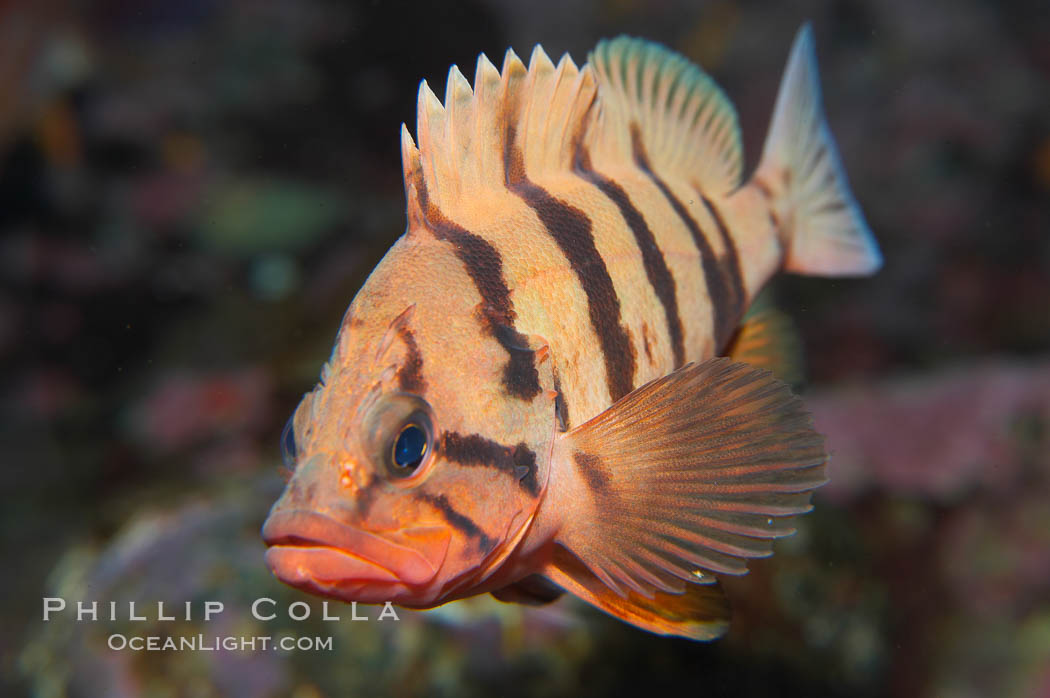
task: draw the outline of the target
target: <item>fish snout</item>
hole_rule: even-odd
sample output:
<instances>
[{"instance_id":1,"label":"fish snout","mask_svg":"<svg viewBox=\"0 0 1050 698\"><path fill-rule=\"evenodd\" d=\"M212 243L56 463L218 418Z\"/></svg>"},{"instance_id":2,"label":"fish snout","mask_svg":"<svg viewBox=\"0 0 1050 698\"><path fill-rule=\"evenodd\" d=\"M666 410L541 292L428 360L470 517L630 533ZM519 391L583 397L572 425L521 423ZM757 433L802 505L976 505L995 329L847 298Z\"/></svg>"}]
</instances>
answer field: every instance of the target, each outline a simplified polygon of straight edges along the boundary
<instances>
[{"instance_id":1,"label":"fish snout","mask_svg":"<svg viewBox=\"0 0 1050 698\"><path fill-rule=\"evenodd\" d=\"M360 497L362 491L366 489L366 475L356 463L338 453L315 453L297 466L273 510L285 509L326 510L345 512L350 510Z\"/></svg>"},{"instance_id":2,"label":"fish snout","mask_svg":"<svg viewBox=\"0 0 1050 698\"><path fill-rule=\"evenodd\" d=\"M439 526L419 527L380 534L367 531L311 510L275 508L263 526L262 535L267 546L266 563L278 579L290 585L307 591L348 601L377 602L412 596L413 592L424 587L435 578L445 558L449 543L449 532Z\"/></svg>"}]
</instances>

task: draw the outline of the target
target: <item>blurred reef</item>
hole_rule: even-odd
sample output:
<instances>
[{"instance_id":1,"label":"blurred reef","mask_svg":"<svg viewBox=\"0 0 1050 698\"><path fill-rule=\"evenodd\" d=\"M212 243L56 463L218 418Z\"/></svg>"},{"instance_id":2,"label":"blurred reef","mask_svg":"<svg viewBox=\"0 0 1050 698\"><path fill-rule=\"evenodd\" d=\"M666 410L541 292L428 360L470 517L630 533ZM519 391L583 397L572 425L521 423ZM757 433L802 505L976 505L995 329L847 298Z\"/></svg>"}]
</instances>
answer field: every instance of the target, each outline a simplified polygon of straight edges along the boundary
<instances>
[{"instance_id":1,"label":"blurred reef","mask_svg":"<svg viewBox=\"0 0 1050 698\"><path fill-rule=\"evenodd\" d=\"M0 437L4 446L0 549L15 566L0 579L0 693L83 696L596 695L682 689L707 695L1047 696L1050 692L1050 19L1038 2L811 0L801 4L618 0L523 3L495 0L448 3L217 0L65 2L0 2ZM275 582L263 564L258 528L281 485L277 436L300 395L314 384L346 304L405 224L397 127L413 123L417 84L424 77L439 92L452 62L469 74L480 51L497 60L510 45L523 56L539 41L553 57L568 50L579 63L599 38L626 32L658 40L700 62L724 87L740 113L748 163L758 157L791 38L804 19L814 21L827 113L853 187L888 260L882 273L865 280L780 278L773 289L804 337L810 382L805 397L829 443L831 478L799 532L744 578L725 581L736 614L727 639L706 645L649 636L567 599L537 610L479 598L385 622L322 622L316 600L310 620L257 623L245 609L258 597L273 597L281 610L304 596ZM40 621L41 597L226 603L221 621L138 622L136 632L332 635L332 653L112 652L105 639L129 623Z\"/></svg>"}]
</instances>

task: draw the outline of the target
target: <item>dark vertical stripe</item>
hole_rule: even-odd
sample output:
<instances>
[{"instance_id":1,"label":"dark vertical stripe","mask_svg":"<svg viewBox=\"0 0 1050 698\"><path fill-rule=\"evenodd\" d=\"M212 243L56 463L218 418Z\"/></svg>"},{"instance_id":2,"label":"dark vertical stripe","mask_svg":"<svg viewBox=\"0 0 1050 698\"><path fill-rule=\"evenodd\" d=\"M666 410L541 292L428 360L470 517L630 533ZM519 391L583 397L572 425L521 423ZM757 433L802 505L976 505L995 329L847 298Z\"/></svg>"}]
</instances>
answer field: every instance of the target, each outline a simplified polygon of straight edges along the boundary
<instances>
[{"instance_id":1,"label":"dark vertical stripe","mask_svg":"<svg viewBox=\"0 0 1050 698\"><path fill-rule=\"evenodd\" d=\"M652 232L642 214L633 204L625 190L618 184L604 175L593 170L587 150L580 145L576 155L576 169L581 176L592 183L619 208L621 214L634 236L642 256L643 265L650 284L663 307L669 336L673 351L675 369L684 364L684 340L682 323L677 301L675 282Z\"/></svg>"},{"instance_id":2,"label":"dark vertical stripe","mask_svg":"<svg viewBox=\"0 0 1050 698\"><path fill-rule=\"evenodd\" d=\"M689 230L700 254L700 260L712 308L713 332L716 352L720 352L732 334L734 321L728 312L731 292L723 276L712 246L697 223L685 207L658 175L651 168L637 124L631 124L632 147L635 162L638 166L660 190L680 218Z\"/></svg>"},{"instance_id":3,"label":"dark vertical stripe","mask_svg":"<svg viewBox=\"0 0 1050 698\"><path fill-rule=\"evenodd\" d=\"M423 501L440 511L449 524L467 536L477 538L479 546L486 554L494 547L495 541L485 534L472 519L456 510L445 495L433 495L419 491L416 495Z\"/></svg>"},{"instance_id":4,"label":"dark vertical stripe","mask_svg":"<svg viewBox=\"0 0 1050 698\"><path fill-rule=\"evenodd\" d=\"M515 446L506 446L477 434L463 435L456 432L445 432L439 446L441 454L449 461L465 466L491 467L507 473L515 478L523 490L534 497L539 495L539 486L535 453L523 442Z\"/></svg>"},{"instance_id":5,"label":"dark vertical stripe","mask_svg":"<svg viewBox=\"0 0 1050 698\"><path fill-rule=\"evenodd\" d=\"M398 369L397 376L401 390L412 393L421 394L425 391L426 384L422 374L423 363L422 356L417 343L413 334L408 328L402 325L398 330L398 334L406 346L407 352L404 364Z\"/></svg>"},{"instance_id":6,"label":"dark vertical stripe","mask_svg":"<svg viewBox=\"0 0 1050 698\"><path fill-rule=\"evenodd\" d=\"M694 184L694 188L701 197L701 200L714 220L718 229L725 249L723 267L729 277L729 281L733 296L733 304L730 311L733 327L737 325L745 310L747 301L738 252L727 226L719 210Z\"/></svg>"},{"instance_id":7,"label":"dark vertical stripe","mask_svg":"<svg viewBox=\"0 0 1050 698\"><path fill-rule=\"evenodd\" d=\"M451 243L482 299L482 321L487 332L494 337L507 352L510 358L504 369L503 382L505 390L511 395L524 400L533 400L540 392L539 378L533 355L525 336L514 329L513 323L516 316L502 269L502 258L498 250L487 241L451 221L431 202L421 172L417 171L414 183L420 209L427 227L437 238Z\"/></svg>"},{"instance_id":8,"label":"dark vertical stripe","mask_svg":"<svg viewBox=\"0 0 1050 698\"><path fill-rule=\"evenodd\" d=\"M581 284L587 298L590 322L597 335L604 358L608 390L613 402L632 391L636 360L635 350L621 322L620 303L604 260L596 250L591 221L583 211L552 196L544 189L528 180L525 172L522 153L513 144L513 129L508 129L504 158L506 179L509 189L531 207L566 257Z\"/></svg>"},{"instance_id":9,"label":"dark vertical stripe","mask_svg":"<svg viewBox=\"0 0 1050 698\"><path fill-rule=\"evenodd\" d=\"M573 458L578 470L583 477L592 492L603 493L608 490L610 478L602 461L599 456L578 451L573 451Z\"/></svg>"}]
</instances>

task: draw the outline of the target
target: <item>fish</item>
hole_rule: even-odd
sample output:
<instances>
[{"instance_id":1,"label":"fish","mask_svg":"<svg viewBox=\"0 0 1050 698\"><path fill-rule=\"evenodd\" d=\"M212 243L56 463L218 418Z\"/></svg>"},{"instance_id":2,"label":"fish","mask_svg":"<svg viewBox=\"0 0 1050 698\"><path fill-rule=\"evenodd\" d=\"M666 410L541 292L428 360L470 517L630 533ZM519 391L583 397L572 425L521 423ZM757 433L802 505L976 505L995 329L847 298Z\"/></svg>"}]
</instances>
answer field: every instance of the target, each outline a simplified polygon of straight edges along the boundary
<instances>
[{"instance_id":1,"label":"fish","mask_svg":"<svg viewBox=\"0 0 1050 698\"><path fill-rule=\"evenodd\" d=\"M783 320L769 310L747 313L777 271L822 276L868 276L881 266L881 254L846 179L822 106L812 30L806 23L794 40L759 164L745 182L740 130L734 106L710 76L683 56L651 41L625 36L599 42L581 68L566 54L555 65L538 45L526 65L509 49L499 70L481 54L472 85L453 65L442 102L424 80L419 87L416 138L400 127L407 226L349 304L317 386L303 397L281 438L289 479L263 525L266 564L280 581L315 595L351 602L388 602L420 610L481 593L523 604L548 604L567 592L636 627L659 634L709 641L727 632L731 611L719 578L746 574L749 560L771 555L774 541L795 532L796 517L812 509L811 494L826 481L824 443L802 401L784 380Z\"/></svg>"}]
</instances>

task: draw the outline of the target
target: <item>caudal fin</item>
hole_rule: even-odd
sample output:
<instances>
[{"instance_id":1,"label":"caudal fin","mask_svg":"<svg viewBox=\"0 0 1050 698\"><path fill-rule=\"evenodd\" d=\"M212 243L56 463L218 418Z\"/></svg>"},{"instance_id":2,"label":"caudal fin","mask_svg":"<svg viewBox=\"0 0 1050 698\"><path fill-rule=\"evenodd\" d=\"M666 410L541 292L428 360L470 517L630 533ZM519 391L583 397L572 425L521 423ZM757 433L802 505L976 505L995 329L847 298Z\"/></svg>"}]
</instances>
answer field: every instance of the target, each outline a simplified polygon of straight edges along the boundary
<instances>
[{"instance_id":1,"label":"caudal fin","mask_svg":"<svg viewBox=\"0 0 1050 698\"><path fill-rule=\"evenodd\" d=\"M798 31L779 91L771 126L753 182L771 193L775 212L787 247L784 266L787 271L809 275L847 276L872 274L881 266L882 258L877 244L849 187L835 144L824 117L811 28L807 23Z\"/></svg>"}]
</instances>

